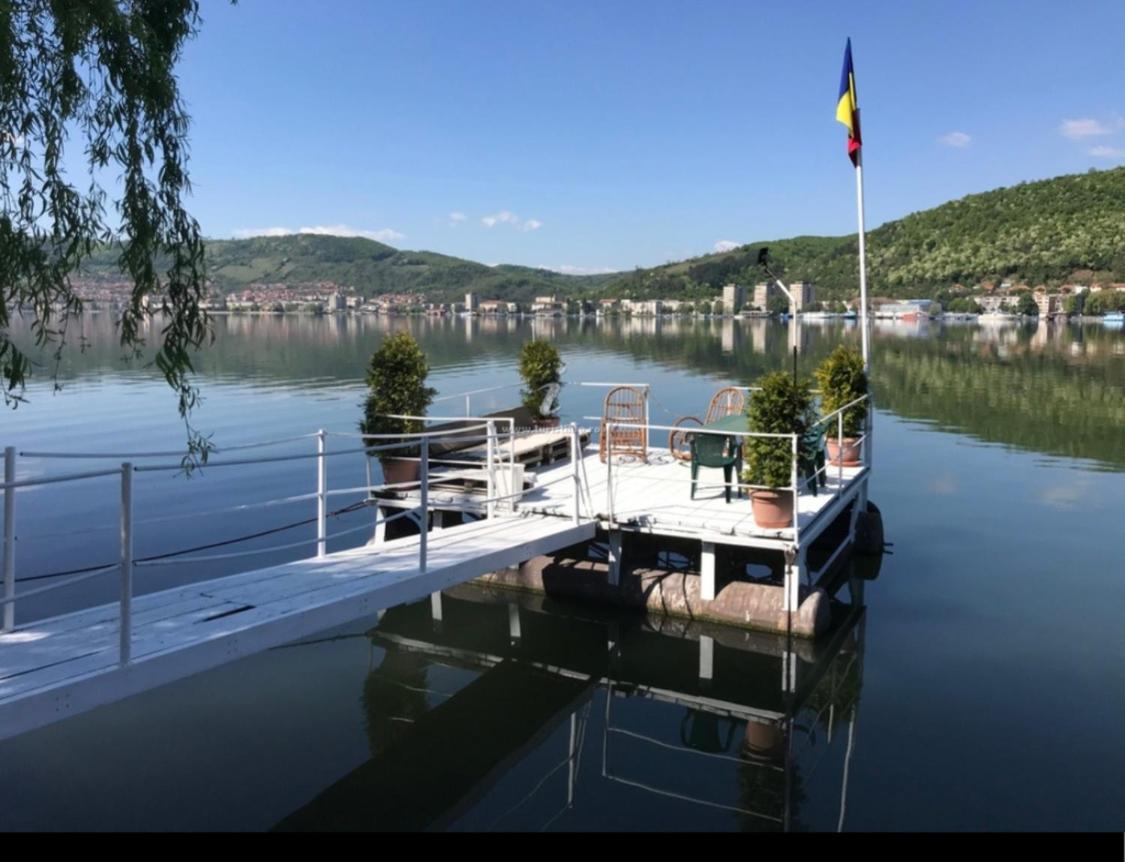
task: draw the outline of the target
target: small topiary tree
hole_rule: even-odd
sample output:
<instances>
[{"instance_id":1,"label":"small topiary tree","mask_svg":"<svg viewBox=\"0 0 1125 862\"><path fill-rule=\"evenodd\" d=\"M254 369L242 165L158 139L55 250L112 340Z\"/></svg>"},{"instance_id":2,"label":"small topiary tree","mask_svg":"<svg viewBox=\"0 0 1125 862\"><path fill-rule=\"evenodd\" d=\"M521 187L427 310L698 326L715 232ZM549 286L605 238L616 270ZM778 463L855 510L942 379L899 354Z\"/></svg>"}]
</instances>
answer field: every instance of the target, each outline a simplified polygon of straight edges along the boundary
<instances>
[{"instance_id":1,"label":"small topiary tree","mask_svg":"<svg viewBox=\"0 0 1125 862\"><path fill-rule=\"evenodd\" d=\"M766 375L760 382L761 389L752 393L748 410L749 431L760 433L797 434L804 437L815 421L810 383L806 380L796 380L788 373L779 371ZM743 475L743 482L776 490L791 485L792 445L789 439L746 437L744 456L746 465Z\"/></svg>"},{"instance_id":2,"label":"small topiary tree","mask_svg":"<svg viewBox=\"0 0 1125 862\"><path fill-rule=\"evenodd\" d=\"M546 388L552 384L561 387L561 377L563 365L559 352L551 343L543 340L532 340L524 343L520 353L519 364L519 373L526 387L521 391L522 403L536 418L544 415L542 411ZM546 406L546 415L554 416L559 406L556 394Z\"/></svg>"},{"instance_id":3,"label":"small topiary tree","mask_svg":"<svg viewBox=\"0 0 1125 862\"><path fill-rule=\"evenodd\" d=\"M424 426L422 420L393 418L390 414L424 416L437 391L424 385L430 369L424 353L409 331L400 331L387 338L373 354L367 367L366 380L369 391L364 406L364 417L360 424L360 433L376 435L402 435L421 432ZM418 455L418 446L410 449L388 450L387 457L405 457ZM390 440L373 440L370 445L374 446L394 441Z\"/></svg>"},{"instance_id":4,"label":"small topiary tree","mask_svg":"<svg viewBox=\"0 0 1125 862\"><path fill-rule=\"evenodd\" d=\"M824 415L830 414L868 393L868 380L864 370L862 356L853 348L840 344L826 357L814 372L821 392L821 408ZM843 433L846 438L856 438L862 434L868 404L864 402L848 408L843 414ZM832 424L827 431L830 436L835 434L836 425Z\"/></svg>"}]
</instances>

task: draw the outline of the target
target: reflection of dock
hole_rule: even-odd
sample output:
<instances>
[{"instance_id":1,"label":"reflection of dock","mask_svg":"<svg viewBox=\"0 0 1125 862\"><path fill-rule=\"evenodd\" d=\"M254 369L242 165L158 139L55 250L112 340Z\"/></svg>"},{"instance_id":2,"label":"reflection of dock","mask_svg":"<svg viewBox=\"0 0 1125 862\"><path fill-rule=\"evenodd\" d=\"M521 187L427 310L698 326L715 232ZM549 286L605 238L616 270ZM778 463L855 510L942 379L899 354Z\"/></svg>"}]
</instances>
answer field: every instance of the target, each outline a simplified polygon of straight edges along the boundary
<instances>
[{"instance_id":1,"label":"reflection of dock","mask_svg":"<svg viewBox=\"0 0 1125 862\"><path fill-rule=\"evenodd\" d=\"M548 825L601 798L610 784L729 817L746 828L788 829L803 826L800 809L813 768L830 752L848 764L860 686L862 659L862 614L858 606L823 645L715 627L676 624L665 634L606 617L580 617L554 609L542 597L501 595L472 585L452 589L433 602L395 608L385 613L369 637L386 652L364 689L373 757L278 824L281 829L531 828ZM478 672L479 676L436 705L428 707L426 669L440 664ZM639 807L617 812L609 828L636 828L630 817L647 814ZM732 776L739 791L734 798L696 792L692 786L730 787ZM840 789L839 818L818 828L842 827L844 787ZM628 705L637 698L652 703L640 714Z\"/></svg>"}]
</instances>

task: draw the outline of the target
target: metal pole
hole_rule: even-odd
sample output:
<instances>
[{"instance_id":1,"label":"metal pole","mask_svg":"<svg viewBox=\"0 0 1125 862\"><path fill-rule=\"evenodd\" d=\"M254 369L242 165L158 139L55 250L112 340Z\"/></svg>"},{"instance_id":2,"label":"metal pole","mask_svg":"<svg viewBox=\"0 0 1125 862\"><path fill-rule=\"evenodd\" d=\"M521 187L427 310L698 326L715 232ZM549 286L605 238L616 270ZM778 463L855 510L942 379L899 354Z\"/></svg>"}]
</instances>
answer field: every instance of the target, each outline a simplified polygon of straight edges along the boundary
<instances>
[{"instance_id":1,"label":"metal pole","mask_svg":"<svg viewBox=\"0 0 1125 862\"><path fill-rule=\"evenodd\" d=\"M487 427L486 460L487 482L487 492L486 517L492 518L494 514L494 490L495 486L493 465L494 457L494 444L495 426L494 421L488 420Z\"/></svg>"},{"instance_id":2,"label":"metal pole","mask_svg":"<svg viewBox=\"0 0 1125 862\"><path fill-rule=\"evenodd\" d=\"M607 423L605 429L606 443L605 441L606 457L606 483L608 520L612 524L613 520L612 470L612 423Z\"/></svg>"},{"instance_id":3,"label":"metal pole","mask_svg":"<svg viewBox=\"0 0 1125 862\"><path fill-rule=\"evenodd\" d=\"M133 496L132 492L133 464L126 462L121 465L120 514L120 571L119 660L121 665L126 665L131 659L131 608L134 542L133 537Z\"/></svg>"},{"instance_id":4,"label":"metal pole","mask_svg":"<svg viewBox=\"0 0 1125 862\"><path fill-rule=\"evenodd\" d=\"M838 489L837 493L842 493L843 487L843 412L838 414L838 440L837 455L838 477Z\"/></svg>"},{"instance_id":5,"label":"metal pole","mask_svg":"<svg viewBox=\"0 0 1125 862\"><path fill-rule=\"evenodd\" d=\"M429 520L428 503L429 468L429 442L423 438L421 446L420 467L421 480L420 491L420 513L419 526L420 530L419 553L419 570L421 574L425 574L427 570L427 548Z\"/></svg>"},{"instance_id":6,"label":"metal pole","mask_svg":"<svg viewBox=\"0 0 1125 862\"><path fill-rule=\"evenodd\" d=\"M862 149L857 152L856 173L858 226L858 245L860 288L860 320L862 355L865 373L869 368L869 352L867 318L867 292L865 246L865 228L864 195L862 164ZM857 107L856 112L858 122L860 112Z\"/></svg>"},{"instance_id":7,"label":"metal pole","mask_svg":"<svg viewBox=\"0 0 1125 862\"><path fill-rule=\"evenodd\" d=\"M467 394L465 396L465 403L466 417L471 417L471 395Z\"/></svg>"},{"instance_id":8,"label":"metal pole","mask_svg":"<svg viewBox=\"0 0 1125 862\"><path fill-rule=\"evenodd\" d=\"M326 545L327 533L326 528L327 508L326 441L326 433L323 428L317 431L317 558L326 556Z\"/></svg>"},{"instance_id":9,"label":"metal pole","mask_svg":"<svg viewBox=\"0 0 1125 862\"><path fill-rule=\"evenodd\" d=\"M793 527L794 545L796 548L799 544L799 519L798 515L799 499L798 474L798 447L799 445L797 433L791 436L791 447L792 463L791 476L793 500Z\"/></svg>"},{"instance_id":10,"label":"metal pole","mask_svg":"<svg viewBox=\"0 0 1125 862\"><path fill-rule=\"evenodd\" d=\"M15 554L14 517L15 489L8 487L4 493L4 533L3 566L4 598L9 601L4 605L2 631L10 631L14 628L15 602L10 600L15 599ZM9 484L16 481L16 447L6 447L4 451L4 481Z\"/></svg>"},{"instance_id":11,"label":"metal pole","mask_svg":"<svg viewBox=\"0 0 1125 862\"><path fill-rule=\"evenodd\" d=\"M580 496L581 492L580 471L580 464L581 452L578 428L576 423L571 423L571 452L574 493L574 505L573 520L576 526L580 523Z\"/></svg>"}]
</instances>

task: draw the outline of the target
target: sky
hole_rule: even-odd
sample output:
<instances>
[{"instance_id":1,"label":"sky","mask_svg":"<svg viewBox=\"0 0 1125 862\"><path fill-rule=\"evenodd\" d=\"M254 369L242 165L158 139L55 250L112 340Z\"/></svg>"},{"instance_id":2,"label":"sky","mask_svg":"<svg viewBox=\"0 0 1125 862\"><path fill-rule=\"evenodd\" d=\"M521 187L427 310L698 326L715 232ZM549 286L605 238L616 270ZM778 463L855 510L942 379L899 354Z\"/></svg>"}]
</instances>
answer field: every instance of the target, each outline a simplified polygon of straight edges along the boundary
<instances>
[{"instance_id":1,"label":"sky","mask_svg":"<svg viewBox=\"0 0 1125 862\"><path fill-rule=\"evenodd\" d=\"M990 0L807 2L664 2L660 0L409 0L238 0L201 0L202 25L179 64L182 94L191 115L191 211L211 238L306 230L369 236L400 248L431 250L488 263L514 263L579 273L647 267L747 242L808 234L844 235L856 229L855 174L845 154L846 129L834 119L845 39L851 36L864 143L867 227L968 194L1024 181L1125 164L1125 63L1121 58L1125 2Z\"/></svg>"}]
</instances>

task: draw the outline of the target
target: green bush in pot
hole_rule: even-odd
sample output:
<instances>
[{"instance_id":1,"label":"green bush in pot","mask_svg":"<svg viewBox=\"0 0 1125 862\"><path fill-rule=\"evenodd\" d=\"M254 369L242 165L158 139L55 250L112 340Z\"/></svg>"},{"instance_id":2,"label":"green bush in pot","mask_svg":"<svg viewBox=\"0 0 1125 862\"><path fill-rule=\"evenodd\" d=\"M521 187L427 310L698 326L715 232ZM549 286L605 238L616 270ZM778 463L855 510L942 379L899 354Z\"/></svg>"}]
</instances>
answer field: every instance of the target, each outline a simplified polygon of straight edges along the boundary
<instances>
[{"instance_id":1,"label":"green bush in pot","mask_svg":"<svg viewBox=\"0 0 1125 862\"><path fill-rule=\"evenodd\" d=\"M364 417L359 425L361 433L375 435L405 435L424 431L424 423L419 419L394 418L398 415L424 416L437 391L426 386L429 368L424 352L409 332L400 331L385 339L371 357L366 374L368 393L364 405ZM412 481L419 476L419 463L400 459L419 457L420 446L412 445L379 453L385 481L389 483ZM368 441L372 447L391 443L394 439L377 439Z\"/></svg>"},{"instance_id":2,"label":"green bush in pot","mask_svg":"<svg viewBox=\"0 0 1125 862\"><path fill-rule=\"evenodd\" d=\"M748 437L745 441L743 482L765 488L750 490L755 521L761 528L778 529L791 526L793 514L793 495L790 489L792 477L792 443L790 439ZM766 375L759 383L760 389L752 393L747 413L749 430L753 432L805 436L815 420L810 381L796 380L788 373L779 371Z\"/></svg>"},{"instance_id":3,"label":"green bush in pot","mask_svg":"<svg viewBox=\"0 0 1125 862\"><path fill-rule=\"evenodd\" d=\"M850 404L868 393L868 382L862 357L855 349L840 344L822 362L814 372L821 392L821 415L828 415ZM857 466L861 463L859 438L863 435L868 405L868 401L847 407L842 414L843 426L842 456L844 466ZM838 466L841 456L838 443L839 423L832 421L827 423L826 432L830 462Z\"/></svg>"},{"instance_id":4,"label":"green bush in pot","mask_svg":"<svg viewBox=\"0 0 1125 862\"><path fill-rule=\"evenodd\" d=\"M559 405L557 395L551 397L549 404L544 405L544 400L548 395L548 389L552 384L560 388L563 363L558 350L549 342L542 340L532 340L524 343L519 356L519 372L525 386L521 392L522 402L539 424L557 424L556 414Z\"/></svg>"}]
</instances>

